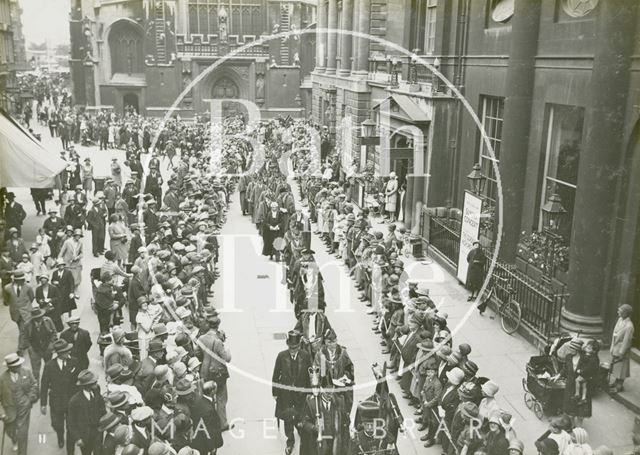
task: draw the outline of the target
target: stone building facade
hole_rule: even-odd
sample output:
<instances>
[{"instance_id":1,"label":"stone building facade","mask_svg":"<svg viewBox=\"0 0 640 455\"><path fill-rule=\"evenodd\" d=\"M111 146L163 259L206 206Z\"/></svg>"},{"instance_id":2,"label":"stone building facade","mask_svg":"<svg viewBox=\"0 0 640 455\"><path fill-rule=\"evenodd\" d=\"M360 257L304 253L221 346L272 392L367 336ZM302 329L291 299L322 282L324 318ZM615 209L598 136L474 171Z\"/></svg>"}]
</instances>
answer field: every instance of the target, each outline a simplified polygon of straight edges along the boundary
<instances>
[{"instance_id":1,"label":"stone building facade","mask_svg":"<svg viewBox=\"0 0 640 455\"><path fill-rule=\"evenodd\" d=\"M71 15L71 69L76 103L90 107L111 108L120 113L128 105L147 115L163 115L171 107L185 119L210 109L206 98L237 98L256 103L264 117L279 115L301 116L304 111L305 94L301 85L313 66L315 36L310 34L273 39L254 45L263 35L307 29L315 20L315 5L307 0L282 1L264 0L232 0L225 2L213 0L73 0ZM197 79L198 83L185 92L190 83ZM212 71L206 70L220 60Z\"/></svg>"},{"instance_id":2,"label":"stone building facade","mask_svg":"<svg viewBox=\"0 0 640 455\"><path fill-rule=\"evenodd\" d=\"M640 323L640 194L640 113L637 103L640 84L638 2L631 0L320 0L318 7L318 28L354 30L371 35L370 40L318 33L317 65L312 74L313 119L335 130L338 153L359 165L380 158L380 146L368 148L373 158L364 158L358 125L371 117L377 124L382 146L390 149L390 163L383 166L395 171L406 185L405 222L425 238L425 208L461 209L473 163L480 163L487 182L483 191L484 206L495 222L486 246L495 245L497 201L502 198L503 233L500 244L500 260L515 265L521 260L522 233L542 232L542 210L552 194L558 194L567 213L560 234L567 246L568 269L561 278L569 294L561 312L561 329L608 338L616 319L616 306L629 302L635 309L637 327ZM455 95L453 87L462 94L483 126L495 154L489 152L474 119ZM439 69L449 83L439 80L423 65L412 63L414 54ZM339 119L347 117L353 121L349 142L340 137ZM382 38L405 49L406 54L375 39ZM493 162L500 171L501 196ZM421 145L416 139L421 131L424 139ZM354 192L356 203L363 194Z\"/></svg>"}]
</instances>

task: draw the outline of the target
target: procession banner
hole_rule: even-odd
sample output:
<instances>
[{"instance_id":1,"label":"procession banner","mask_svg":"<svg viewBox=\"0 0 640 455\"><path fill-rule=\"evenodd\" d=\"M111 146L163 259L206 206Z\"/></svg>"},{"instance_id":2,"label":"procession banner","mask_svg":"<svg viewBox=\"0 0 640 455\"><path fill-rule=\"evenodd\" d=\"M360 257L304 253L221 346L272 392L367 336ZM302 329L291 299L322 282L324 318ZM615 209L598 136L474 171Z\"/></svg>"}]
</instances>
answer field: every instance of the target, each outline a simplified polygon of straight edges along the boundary
<instances>
[{"instance_id":1,"label":"procession banner","mask_svg":"<svg viewBox=\"0 0 640 455\"><path fill-rule=\"evenodd\" d=\"M464 200L462 221L457 272L457 278L462 283L466 283L468 266L467 261L467 256L469 252L473 247L473 242L478 240L481 214L482 204L482 199L472 193L467 191Z\"/></svg>"}]
</instances>

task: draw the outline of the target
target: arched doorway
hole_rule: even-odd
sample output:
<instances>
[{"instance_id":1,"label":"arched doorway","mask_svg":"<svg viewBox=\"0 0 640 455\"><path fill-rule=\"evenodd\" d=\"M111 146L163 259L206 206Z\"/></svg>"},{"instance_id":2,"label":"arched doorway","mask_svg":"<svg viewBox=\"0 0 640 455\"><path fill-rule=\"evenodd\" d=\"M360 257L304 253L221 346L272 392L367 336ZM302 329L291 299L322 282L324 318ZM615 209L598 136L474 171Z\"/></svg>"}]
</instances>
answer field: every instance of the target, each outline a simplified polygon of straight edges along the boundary
<instances>
[{"instance_id":1,"label":"arched doorway","mask_svg":"<svg viewBox=\"0 0 640 455\"><path fill-rule=\"evenodd\" d=\"M120 20L112 25L110 30L108 39L110 51L111 65L111 70L112 74L120 73L129 75L134 74L140 74L144 72L143 34L140 27L126 20Z\"/></svg>"},{"instance_id":2,"label":"arched doorway","mask_svg":"<svg viewBox=\"0 0 640 455\"><path fill-rule=\"evenodd\" d=\"M132 109L135 113L139 113L139 108L138 95L134 93L128 93L123 96L123 109L125 114Z\"/></svg>"},{"instance_id":3,"label":"arched doorway","mask_svg":"<svg viewBox=\"0 0 640 455\"><path fill-rule=\"evenodd\" d=\"M215 81L211 88L211 99L236 99L240 98L240 91L238 85L230 77L224 76ZM234 102L222 102L222 117L225 118L229 116L243 113L242 105Z\"/></svg>"}]
</instances>

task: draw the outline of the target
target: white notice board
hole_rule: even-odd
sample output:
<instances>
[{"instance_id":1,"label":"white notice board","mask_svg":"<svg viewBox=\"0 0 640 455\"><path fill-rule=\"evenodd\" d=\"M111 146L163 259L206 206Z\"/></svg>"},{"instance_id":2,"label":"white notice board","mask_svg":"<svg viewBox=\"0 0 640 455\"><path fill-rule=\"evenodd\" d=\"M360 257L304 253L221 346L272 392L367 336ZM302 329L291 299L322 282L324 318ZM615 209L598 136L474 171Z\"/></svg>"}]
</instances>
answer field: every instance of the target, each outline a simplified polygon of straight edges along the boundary
<instances>
[{"instance_id":1,"label":"white notice board","mask_svg":"<svg viewBox=\"0 0 640 455\"><path fill-rule=\"evenodd\" d=\"M482 199L470 192L466 190L464 200L462 220L459 252L457 272L457 277L459 281L466 284L468 264L467 263L467 256L469 252L473 247L473 242L478 240L482 205Z\"/></svg>"}]
</instances>

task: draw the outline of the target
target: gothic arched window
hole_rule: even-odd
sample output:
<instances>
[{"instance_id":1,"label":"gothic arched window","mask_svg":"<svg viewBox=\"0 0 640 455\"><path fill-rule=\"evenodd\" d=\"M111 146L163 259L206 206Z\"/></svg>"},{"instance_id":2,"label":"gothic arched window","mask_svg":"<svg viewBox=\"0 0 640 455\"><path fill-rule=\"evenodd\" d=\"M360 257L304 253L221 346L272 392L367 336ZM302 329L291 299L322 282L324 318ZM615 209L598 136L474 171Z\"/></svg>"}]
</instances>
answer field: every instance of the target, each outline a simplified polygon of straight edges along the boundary
<instances>
[{"instance_id":1,"label":"gothic arched window","mask_svg":"<svg viewBox=\"0 0 640 455\"><path fill-rule=\"evenodd\" d=\"M109 35L109 42L112 74L118 73L133 74L139 74L144 72L143 36L141 30L132 24L126 21L120 21L112 26Z\"/></svg>"}]
</instances>

